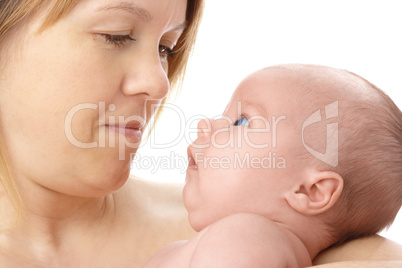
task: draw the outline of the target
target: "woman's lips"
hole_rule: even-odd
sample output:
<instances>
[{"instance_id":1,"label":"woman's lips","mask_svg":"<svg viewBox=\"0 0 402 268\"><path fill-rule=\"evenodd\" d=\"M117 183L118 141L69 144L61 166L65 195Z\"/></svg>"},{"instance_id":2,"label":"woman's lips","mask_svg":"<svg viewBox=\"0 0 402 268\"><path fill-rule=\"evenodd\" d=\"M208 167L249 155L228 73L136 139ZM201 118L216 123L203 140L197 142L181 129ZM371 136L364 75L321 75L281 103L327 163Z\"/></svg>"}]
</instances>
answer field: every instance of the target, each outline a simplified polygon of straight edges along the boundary
<instances>
[{"instance_id":1,"label":"woman's lips","mask_svg":"<svg viewBox=\"0 0 402 268\"><path fill-rule=\"evenodd\" d=\"M127 142L132 143L137 143L141 141L142 137L142 127L140 123L139 122L135 123L129 122L131 123L129 123L125 125L106 125L106 126L109 130L109 132L113 132L117 133L117 134L125 137Z\"/></svg>"}]
</instances>

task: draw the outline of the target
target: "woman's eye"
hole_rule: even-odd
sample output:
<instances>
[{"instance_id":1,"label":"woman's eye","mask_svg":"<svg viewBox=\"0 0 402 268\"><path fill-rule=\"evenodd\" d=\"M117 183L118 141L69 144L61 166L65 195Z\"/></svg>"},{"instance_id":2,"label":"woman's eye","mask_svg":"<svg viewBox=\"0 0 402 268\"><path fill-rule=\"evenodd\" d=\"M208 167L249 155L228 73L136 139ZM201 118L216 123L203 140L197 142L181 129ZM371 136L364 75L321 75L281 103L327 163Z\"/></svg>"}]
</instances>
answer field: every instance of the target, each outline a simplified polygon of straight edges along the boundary
<instances>
[{"instance_id":1,"label":"woman's eye","mask_svg":"<svg viewBox=\"0 0 402 268\"><path fill-rule=\"evenodd\" d=\"M240 117L240 118L235 121L234 126L249 126L249 122L247 118L243 116Z\"/></svg>"},{"instance_id":2,"label":"woman's eye","mask_svg":"<svg viewBox=\"0 0 402 268\"><path fill-rule=\"evenodd\" d=\"M167 60L168 57L172 58L174 57L176 53L171 49L170 48L163 45L159 45L159 53L162 60Z\"/></svg>"},{"instance_id":3,"label":"woman's eye","mask_svg":"<svg viewBox=\"0 0 402 268\"><path fill-rule=\"evenodd\" d=\"M133 38L129 36L131 35L117 35L105 34L101 34L104 38L107 43L115 45L117 47L123 47L130 41L137 41Z\"/></svg>"}]
</instances>

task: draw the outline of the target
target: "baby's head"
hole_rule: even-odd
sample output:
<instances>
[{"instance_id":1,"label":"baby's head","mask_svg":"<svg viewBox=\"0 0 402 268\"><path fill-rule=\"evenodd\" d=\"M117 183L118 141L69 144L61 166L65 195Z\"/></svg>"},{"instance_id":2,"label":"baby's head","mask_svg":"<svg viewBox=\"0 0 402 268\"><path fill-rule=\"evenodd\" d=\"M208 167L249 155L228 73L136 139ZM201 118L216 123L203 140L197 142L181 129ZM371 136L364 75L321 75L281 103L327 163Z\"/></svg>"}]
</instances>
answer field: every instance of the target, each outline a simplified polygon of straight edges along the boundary
<instances>
[{"instance_id":1,"label":"baby's head","mask_svg":"<svg viewBox=\"0 0 402 268\"><path fill-rule=\"evenodd\" d=\"M402 113L392 100L383 92L365 79L353 73L343 70L338 70L325 67L312 67L318 68L315 80L323 79L326 73L334 78L334 83L339 83L332 92L324 91L309 92L311 98L318 93L323 95L323 99L334 100L339 100L339 116L338 120L339 128L338 165L332 169L342 177L344 185L342 194L331 210L328 211L320 216L327 225L329 230L339 243L358 237L374 234L391 225L402 205Z\"/></svg>"},{"instance_id":2,"label":"baby's head","mask_svg":"<svg viewBox=\"0 0 402 268\"><path fill-rule=\"evenodd\" d=\"M299 222L321 224L326 229L331 241L342 241L358 236L373 234L391 224L402 204L402 116L400 110L385 94L365 80L349 72L321 66L303 65L282 65L264 69L250 75L237 88L222 117L216 120L202 120L199 124L200 132L197 139L189 148L190 160L183 197L193 229L198 230L230 214L245 212L259 214L297 229L302 226Z\"/></svg>"}]
</instances>

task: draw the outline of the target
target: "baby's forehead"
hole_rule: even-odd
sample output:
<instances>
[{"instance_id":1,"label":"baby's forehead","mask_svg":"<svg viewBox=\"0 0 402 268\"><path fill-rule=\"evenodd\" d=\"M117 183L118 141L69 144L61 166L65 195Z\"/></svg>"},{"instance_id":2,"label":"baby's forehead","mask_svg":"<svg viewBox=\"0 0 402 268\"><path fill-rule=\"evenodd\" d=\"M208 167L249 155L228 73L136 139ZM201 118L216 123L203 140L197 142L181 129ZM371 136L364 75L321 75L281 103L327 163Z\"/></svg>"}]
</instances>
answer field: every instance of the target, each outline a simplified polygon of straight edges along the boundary
<instances>
[{"instance_id":1,"label":"baby's forehead","mask_svg":"<svg viewBox=\"0 0 402 268\"><path fill-rule=\"evenodd\" d=\"M317 86L321 86L324 84L330 84L334 85L345 79L345 77L341 77L338 72L339 70L316 67L317 66L291 65L279 65L262 69L255 72L246 77L243 82L251 84L261 85L262 87L269 86L273 89L292 90L307 88L313 88Z\"/></svg>"},{"instance_id":2,"label":"baby's forehead","mask_svg":"<svg viewBox=\"0 0 402 268\"><path fill-rule=\"evenodd\" d=\"M265 68L255 72L246 77L239 85L238 90L242 93L247 94L252 92L255 96L264 97L274 97L278 100L291 101L295 98L302 102L305 95L312 95L315 99L320 98L324 100L329 96L332 98L341 98L362 95L368 96L375 93L367 89L367 83L359 77L346 71L324 66L295 64L290 64L286 65L281 65Z\"/></svg>"},{"instance_id":3,"label":"baby's forehead","mask_svg":"<svg viewBox=\"0 0 402 268\"><path fill-rule=\"evenodd\" d=\"M255 102L267 101L275 99L277 101L287 101L295 96L296 91L300 91L304 78L300 78L296 75L280 69L272 68L267 68L253 73L248 76L240 83L235 92L235 94L244 99Z\"/></svg>"},{"instance_id":4,"label":"baby's forehead","mask_svg":"<svg viewBox=\"0 0 402 268\"><path fill-rule=\"evenodd\" d=\"M284 77L279 79L276 75L267 74L262 72L256 72L245 79L240 83L233 95L229 108L239 110L239 103L241 103L241 108L251 111L253 115L257 113L262 116L271 117L272 115L289 117L293 116L293 111L292 107L297 100L298 99L294 93L294 89L298 84L291 82Z\"/></svg>"},{"instance_id":5,"label":"baby's forehead","mask_svg":"<svg viewBox=\"0 0 402 268\"><path fill-rule=\"evenodd\" d=\"M340 113L346 107L359 105L360 106L370 103L377 106L381 99L380 94L364 79L354 74L347 71L324 66L292 64L290 65L282 65L265 68L251 74L240 83L234 94L234 98L241 101L246 100L251 103L255 103L266 107L270 113L279 114L287 114L301 120L306 116L317 110L322 108L331 103L338 101Z\"/></svg>"},{"instance_id":6,"label":"baby's forehead","mask_svg":"<svg viewBox=\"0 0 402 268\"><path fill-rule=\"evenodd\" d=\"M320 68L313 66L285 65L287 66L276 66L263 69L253 73L244 79L239 85L234 94L234 99L240 101L264 107L267 115L285 115L289 118L292 117L295 121L299 121L312 112L331 102L341 99L342 94L340 88L346 88L342 85L345 83L337 73L331 69Z\"/></svg>"}]
</instances>

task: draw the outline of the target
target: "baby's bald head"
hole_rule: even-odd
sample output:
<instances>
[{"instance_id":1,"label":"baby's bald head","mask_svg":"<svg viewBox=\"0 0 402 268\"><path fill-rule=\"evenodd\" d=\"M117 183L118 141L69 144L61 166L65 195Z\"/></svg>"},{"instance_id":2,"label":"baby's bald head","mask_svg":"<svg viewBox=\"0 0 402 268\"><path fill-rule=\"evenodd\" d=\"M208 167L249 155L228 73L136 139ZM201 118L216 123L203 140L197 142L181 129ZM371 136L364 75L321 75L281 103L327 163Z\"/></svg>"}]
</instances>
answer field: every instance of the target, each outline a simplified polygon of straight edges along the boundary
<instances>
[{"instance_id":1,"label":"baby's bald head","mask_svg":"<svg viewBox=\"0 0 402 268\"><path fill-rule=\"evenodd\" d=\"M392 223L402 204L402 115L400 110L387 95L371 83L359 76L350 72L323 66L291 64L271 67L259 71L261 75L276 75L279 80L293 86L283 88L283 96L288 96L289 104L294 107L292 113L296 129L300 129L309 116L320 109L322 121L303 128L303 147L300 143L297 152L297 159L315 166L320 169L326 169L334 171L341 175L344 181L344 189L338 201L333 208L321 215L323 221L329 225L334 237L341 241L361 236L374 234ZM328 123L337 123L338 134L336 150L332 152L326 152L328 159L333 160L337 158L337 165L331 166L322 159L318 159L305 150L306 145L322 153L327 150L326 140L336 137L331 133L327 133L327 127ZM324 108L331 103L336 103L337 117L331 119L326 122Z\"/></svg>"}]
</instances>

